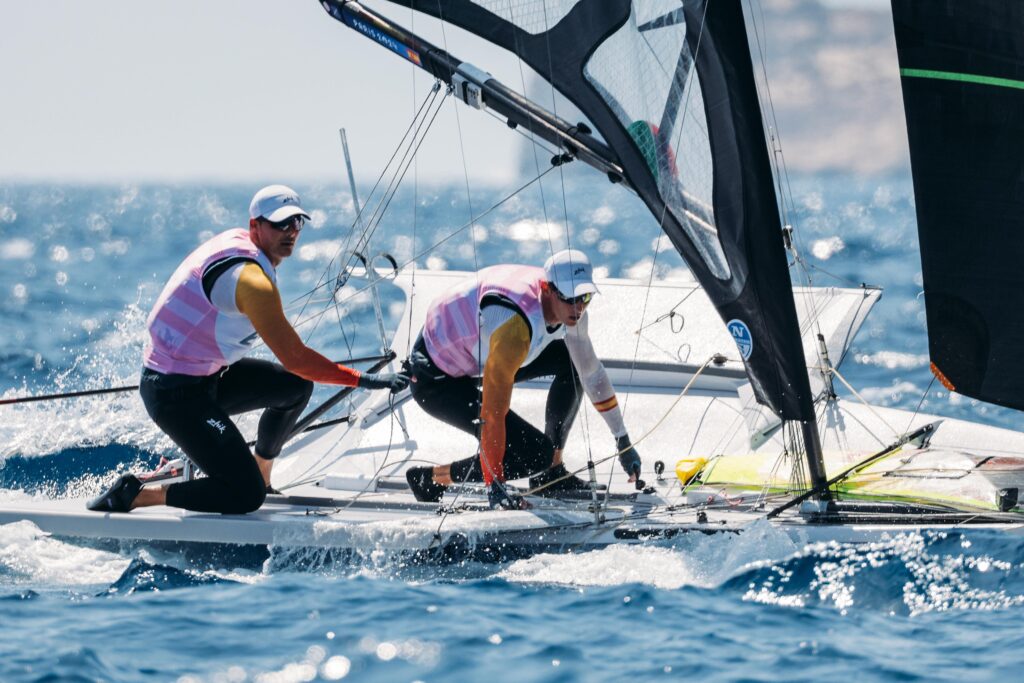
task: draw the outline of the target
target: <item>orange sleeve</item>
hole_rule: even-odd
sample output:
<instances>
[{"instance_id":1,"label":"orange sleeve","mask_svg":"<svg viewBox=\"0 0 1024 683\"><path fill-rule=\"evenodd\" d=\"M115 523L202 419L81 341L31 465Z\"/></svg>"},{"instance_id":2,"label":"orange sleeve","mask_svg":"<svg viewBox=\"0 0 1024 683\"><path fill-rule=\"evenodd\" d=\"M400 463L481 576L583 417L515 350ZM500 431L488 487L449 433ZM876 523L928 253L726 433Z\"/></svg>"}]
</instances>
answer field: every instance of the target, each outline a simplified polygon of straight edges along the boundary
<instances>
[{"instance_id":1,"label":"orange sleeve","mask_svg":"<svg viewBox=\"0 0 1024 683\"><path fill-rule=\"evenodd\" d=\"M274 284L256 263L248 263L241 271L236 289L236 303L239 311L246 315L252 323L256 331L287 370L306 379L321 383L356 386L360 375L358 371L333 362L305 345L285 316L279 292Z\"/></svg>"},{"instance_id":2,"label":"orange sleeve","mask_svg":"<svg viewBox=\"0 0 1024 683\"><path fill-rule=\"evenodd\" d=\"M511 396L515 375L529 353L530 333L525 321L520 315L515 315L496 329L491 336L487 361L484 367L481 415L482 423L480 443L481 466L485 483L490 485L493 480L504 481L503 459L505 454L506 442L505 418L510 408Z\"/></svg>"}]
</instances>

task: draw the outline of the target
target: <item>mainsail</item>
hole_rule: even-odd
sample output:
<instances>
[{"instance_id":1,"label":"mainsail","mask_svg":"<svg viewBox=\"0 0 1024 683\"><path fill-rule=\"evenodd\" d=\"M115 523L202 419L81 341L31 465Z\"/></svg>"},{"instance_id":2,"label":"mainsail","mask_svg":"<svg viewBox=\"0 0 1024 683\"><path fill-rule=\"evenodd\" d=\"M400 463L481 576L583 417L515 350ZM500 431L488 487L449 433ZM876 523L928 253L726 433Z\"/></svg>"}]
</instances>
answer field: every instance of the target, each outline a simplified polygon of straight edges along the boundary
<instances>
[{"instance_id":1,"label":"mainsail","mask_svg":"<svg viewBox=\"0 0 1024 683\"><path fill-rule=\"evenodd\" d=\"M1024 270L1021 266L1024 244L1024 4L1002 0L958 0L954 2L892 1L913 174L932 371L953 391L994 403L1024 410Z\"/></svg>"},{"instance_id":2,"label":"mainsail","mask_svg":"<svg viewBox=\"0 0 1024 683\"><path fill-rule=\"evenodd\" d=\"M733 335L759 401L771 407L782 419L813 422L813 407L781 233L781 228L741 7L739 0L648 0L637 2L618 0L390 0L461 27L516 54L579 108L594 124L622 168L626 180L638 192L712 300ZM325 0L326 7L345 4Z\"/></svg>"}]
</instances>

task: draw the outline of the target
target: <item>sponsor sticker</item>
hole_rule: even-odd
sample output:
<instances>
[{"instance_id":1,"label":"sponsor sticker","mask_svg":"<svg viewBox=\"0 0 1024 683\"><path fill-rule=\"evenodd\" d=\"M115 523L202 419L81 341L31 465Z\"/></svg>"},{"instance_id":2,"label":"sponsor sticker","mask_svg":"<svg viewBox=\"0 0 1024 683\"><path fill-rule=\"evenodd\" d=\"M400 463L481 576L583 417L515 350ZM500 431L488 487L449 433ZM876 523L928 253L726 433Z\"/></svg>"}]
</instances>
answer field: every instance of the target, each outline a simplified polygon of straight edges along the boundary
<instances>
[{"instance_id":1,"label":"sponsor sticker","mask_svg":"<svg viewBox=\"0 0 1024 683\"><path fill-rule=\"evenodd\" d=\"M748 360L753 350L753 342L752 335L747 325L742 320L734 319L727 322L727 328L734 339L741 354L743 360Z\"/></svg>"},{"instance_id":2,"label":"sponsor sticker","mask_svg":"<svg viewBox=\"0 0 1024 683\"><path fill-rule=\"evenodd\" d=\"M342 13L341 18L344 23L365 35L383 46L417 65L421 65L420 55L413 49L369 24L348 13Z\"/></svg>"}]
</instances>

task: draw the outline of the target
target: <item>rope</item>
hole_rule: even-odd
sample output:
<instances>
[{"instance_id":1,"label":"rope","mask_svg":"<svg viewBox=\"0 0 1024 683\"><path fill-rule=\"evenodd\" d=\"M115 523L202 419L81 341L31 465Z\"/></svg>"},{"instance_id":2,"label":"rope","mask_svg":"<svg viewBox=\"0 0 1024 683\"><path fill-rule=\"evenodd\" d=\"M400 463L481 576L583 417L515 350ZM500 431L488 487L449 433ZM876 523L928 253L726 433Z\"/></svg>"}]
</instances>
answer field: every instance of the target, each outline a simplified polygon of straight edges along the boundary
<instances>
[{"instance_id":1,"label":"rope","mask_svg":"<svg viewBox=\"0 0 1024 683\"><path fill-rule=\"evenodd\" d=\"M685 386L682 391L669 406L662 417L638 439L631 443L634 447L645 440L659 428L687 393L705 369L714 361L717 356L711 356L694 374ZM588 470L589 466L566 474L542 485L528 490L524 495L533 495L555 484ZM595 467L621 455L629 448L617 451L610 455L593 462Z\"/></svg>"},{"instance_id":2,"label":"rope","mask_svg":"<svg viewBox=\"0 0 1024 683\"><path fill-rule=\"evenodd\" d=\"M68 392L48 394L33 396L23 396L4 399L0 399L0 405L11 405L88 396L127 392L138 390L140 385L125 386ZM381 360L384 356L376 355L374 356L352 358L334 362L347 365L363 362Z\"/></svg>"}]
</instances>

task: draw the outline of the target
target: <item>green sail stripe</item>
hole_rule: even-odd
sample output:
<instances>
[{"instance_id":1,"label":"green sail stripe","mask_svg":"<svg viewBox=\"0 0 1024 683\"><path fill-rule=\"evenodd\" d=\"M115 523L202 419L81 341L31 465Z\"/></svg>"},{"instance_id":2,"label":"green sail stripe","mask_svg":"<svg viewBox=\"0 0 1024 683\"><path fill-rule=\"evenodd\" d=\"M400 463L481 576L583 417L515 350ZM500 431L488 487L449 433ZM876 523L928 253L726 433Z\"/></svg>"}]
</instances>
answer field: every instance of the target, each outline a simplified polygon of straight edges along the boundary
<instances>
[{"instance_id":1,"label":"green sail stripe","mask_svg":"<svg viewBox=\"0 0 1024 683\"><path fill-rule=\"evenodd\" d=\"M976 83L980 84L1020 89L1024 89L1024 81L970 74L919 69L902 68L900 72L902 76L909 77L925 78Z\"/></svg>"}]
</instances>

